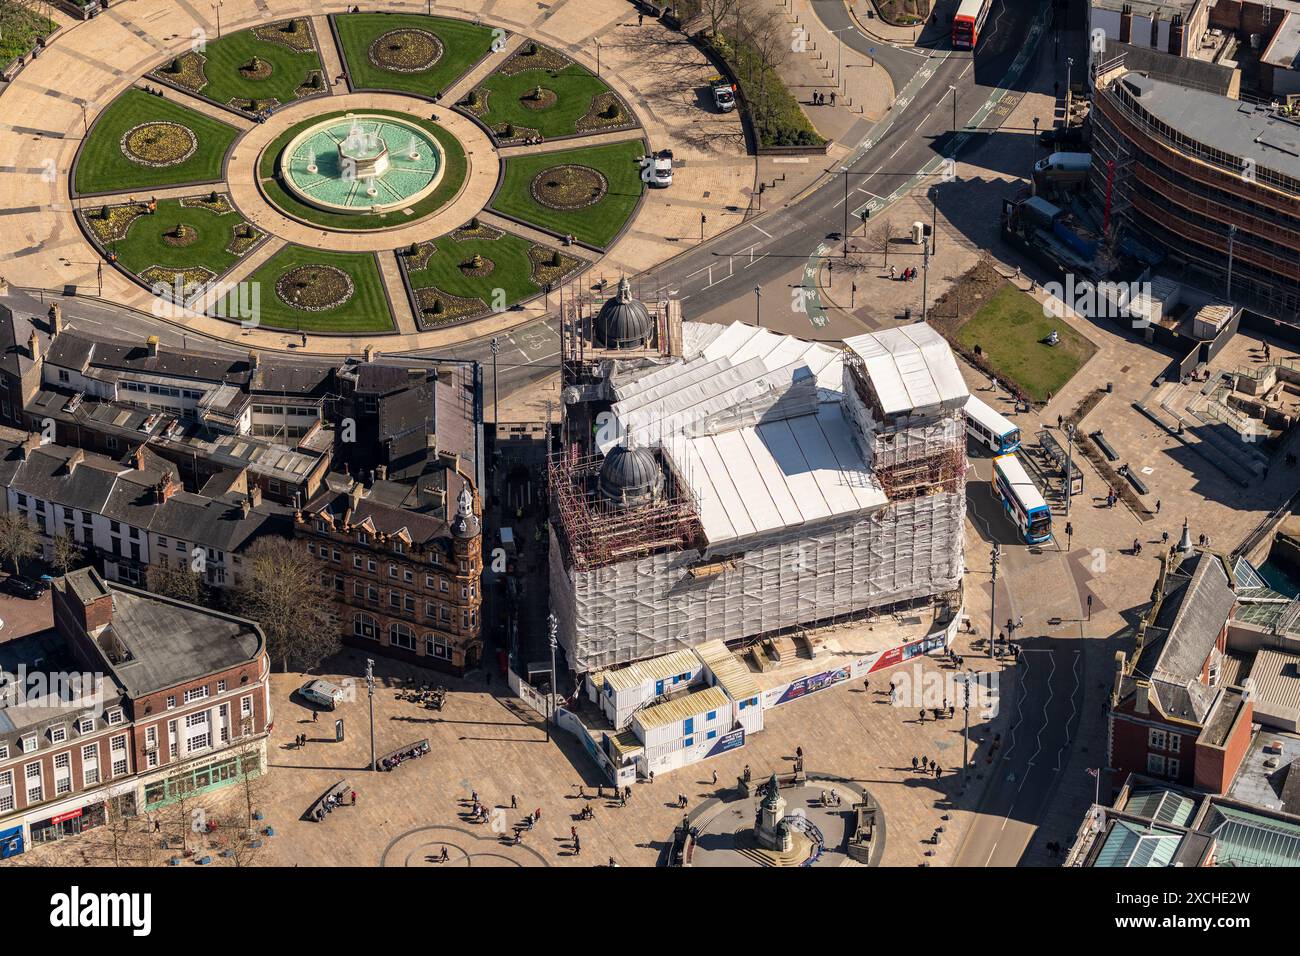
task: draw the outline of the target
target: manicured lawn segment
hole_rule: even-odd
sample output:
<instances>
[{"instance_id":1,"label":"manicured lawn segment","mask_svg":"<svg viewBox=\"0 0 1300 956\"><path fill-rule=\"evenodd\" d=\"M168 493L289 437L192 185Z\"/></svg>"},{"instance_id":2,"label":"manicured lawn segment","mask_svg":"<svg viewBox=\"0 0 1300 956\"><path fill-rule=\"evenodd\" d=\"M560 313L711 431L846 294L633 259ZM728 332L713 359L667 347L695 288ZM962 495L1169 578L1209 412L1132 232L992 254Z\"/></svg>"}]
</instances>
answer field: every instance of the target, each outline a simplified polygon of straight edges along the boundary
<instances>
[{"instance_id":1,"label":"manicured lawn segment","mask_svg":"<svg viewBox=\"0 0 1300 956\"><path fill-rule=\"evenodd\" d=\"M388 332L394 327L379 268L372 253L342 253L291 245L280 250L245 280L259 285L260 327L304 332ZM330 266L343 270L351 277L356 290L348 301L331 309L317 312L296 308L283 302L276 292L276 282L283 275L300 266ZM238 318L235 292L215 309L217 315Z\"/></svg>"},{"instance_id":2,"label":"manicured lawn segment","mask_svg":"<svg viewBox=\"0 0 1300 956\"><path fill-rule=\"evenodd\" d=\"M164 98L151 95L137 89L129 89L114 100L97 119L81 149L77 162L75 188L80 195L121 190L168 186L188 182L213 182L222 179L224 157L239 132L233 127ZM140 124L155 121L172 122L188 128L197 137L198 147L194 154L183 162L173 166L151 167L128 159L121 149L120 141L127 131Z\"/></svg>"},{"instance_id":3,"label":"manicured lawn segment","mask_svg":"<svg viewBox=\"0 0 1300 956\"><path fill-rule=\"evenodd\" d=\"M957 338L962 345L972 350L978 345L987 361L1001 379L1018 386L1034 402L1046 401L1049 394L1058 394L1063 387L1096 351L1095 346L1061 319L1044 314L1043 306L1032 297L1008 284L995 293L982 308L958 329ZM1055 346L1046 345L1043 341L1055 329L1061 341Z\"/></svg>"},{"instance_id":4,"label":"manicured lawn segment","mask_svg":"<svg viewBox=\"0 0 1300 956\"><path fill-rule=\"evenodd\" d=\"M359 214L351 215L326 212L299 201L283 186L278 177L279 156L292 139L305 129L331 118L346 116L345 111L317 116L294 125L277 137L264 151L259 162L258 173L262 189L270 200L288 214L326 228L360 230L393 228L413 221L430 213L455 197L461 188L468 171L467 157L458 139L440 125L408 113L388 110L368 109L357 113L394 116L416 125L433 135L442 148L445 166L442 178L433 193L409 207L415 214L407 216L401 208L382 214Z\"/></svg>"},{"instance_id":5,"label":"manicured lawn segment","mask_svg":"<svg viewBox=\"0 0 1300 956\"><path fill-rule=\"evenodd\" d=\"M251 28L208 41L202 54L186 53L164 64L150 75L156 78L178 83L193 92L217 103L255 112L275 101L283 105L299 98L299 88L307 84L313 72L322 74L320 91L328 90L319 55L313 46L306 50L292 49L283 43L260 38ZM284 35L289 42L306 42L311 34L306 20L298 19L256 28L259 32L278 31L295 22L299 33ZM270 66L270 73L263 79L248 78L239 71L256 58ZM206 84L192 86L180 79L191 74L185 67L198 71L199 65L190 61L200 56L205 58L201 68ZM173 65L183 67L180 75L170 72Z\"/></svg>"},{"instance_id":6,"label":"manicured lawn segment","mask_svg":"<svg viewBox=\"0 0 1300 956\"><path fill-rule=\"evenodd\" d=\"M500 139L511 139L515 137L504 131L508 125L516 130L534 130L547 139L631 124L631 117L619 103L618 117L606 119L583 129L579 122L591 111L594 98L603 94L613 94L609 86L581 65L571 62L557 70L544 67L525 68L530 58L548 57L551 62L564 62L561 58L540 47L538 53L530 57L527 45L511 57L510 65L519 72L497 71L487 77L471 95L481 105L479 109L470 108ZM525 101L532 102L535 91L540 85L547 100L554 93L554 102L543 109L530 108Z\"/></svg>"},{"instance_id":7,"label":"manicured lawn segment","mask_svg":"<svg viewBox=\"0 0 1300 956\"><path fill-rule=\"evenodd\" d=\"M514 156L505 160L501 183L491 206L498 211L560 234L571 234L582 241L601 249L616 236L635 209L643 188L637 159L646 153L644 141L635 140L598 147ZM538 202L532 197L531 184L537 174L551 167L566 164L585 166L600 171L608 181L608 191L596 203L577 209L554 209Z\"/></svg>"},{"instance_id":8,"label":"manicured lawn segment","mask_svg":"<svg viewBox=\"0 0 1300 956\"><path fill-rule=\"evenodd\" d=\"M86 214L87 223L100 238L105 248L117 255L120 266L137 275L154 266L183 273L201 269L213 278L229 270L261 233L255 230L252 237L237 236L237 231L248 223L223 194L219 195L215 208L206 196L193 200L167 199L159 201L156 213L135 216L128 225L122 238L109 238L101 229L100 210L92 208ZM187 245L176 245L173 234L179 225L193 230L194 241ZM110 215L123 207L109 207Z\"/></svg>"},{"instance_id":9,"label":"manicured lawn segment","mask_svg":"<svg viewBox=\"0 0 1300 956\"><path fill-rule=\"evenodd\" d=\"M415 291L422 324L430 325L485 313L496 307L504 309L542 292L542 282L555 283L581 265L580 260L518 236L484 226L474 229L472 222L468 227L397 252L404 258L411 287ZM476 254L492 267L485 275L474 275L473 261ZM432 312L432 301L443 293L440 312ZM558 255L560 262L554 266L552 256Z\"/></svg>"},{"instance_id":10,"label":"manicured lawn segment","mask_svg":"<svg viewBox=\"0 0 1300 956\"><path fill-rule=\"evenodd\" d=\"M459 20L415 14L354 13L332 15L339 40L345 68L353 89L380 89L408 92L430 97L443 92L468 71L489 52L493 38L492 29ZM388 32L403 29L422 30L433 34L442 42L442 56L426 70L410 73L381 68L370 61L369 52L373 40Z\"/></svg>"}]
</instances>

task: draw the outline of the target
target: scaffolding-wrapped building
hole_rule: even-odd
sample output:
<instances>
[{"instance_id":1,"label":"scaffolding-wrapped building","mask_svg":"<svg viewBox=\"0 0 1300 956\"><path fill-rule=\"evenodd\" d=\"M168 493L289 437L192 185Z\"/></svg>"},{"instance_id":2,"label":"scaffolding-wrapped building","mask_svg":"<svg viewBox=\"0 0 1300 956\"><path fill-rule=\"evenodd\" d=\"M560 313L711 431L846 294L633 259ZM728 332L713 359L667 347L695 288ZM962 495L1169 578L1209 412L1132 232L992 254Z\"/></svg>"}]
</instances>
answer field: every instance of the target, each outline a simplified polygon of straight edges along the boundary
<instances>
[{"instance_id":1,"label":"scaffolding-wrapped building","mask_svg":"<svg viewBox=\"0 0 1300 956\"><path fill-rule=\"evenodd\" d=\"M578 673L624 664L717 639L731 642L951 592L960 585L965 504L964 407L968 393L949 348L928 326L919 325L853 338L841 349L738 323L726 327L683 322L680 355L613 357L567 365L569 396L602 396L601 401L569 403L565 447L551 462L551 600L570 665Z\"/></svg>"}]
</instances>

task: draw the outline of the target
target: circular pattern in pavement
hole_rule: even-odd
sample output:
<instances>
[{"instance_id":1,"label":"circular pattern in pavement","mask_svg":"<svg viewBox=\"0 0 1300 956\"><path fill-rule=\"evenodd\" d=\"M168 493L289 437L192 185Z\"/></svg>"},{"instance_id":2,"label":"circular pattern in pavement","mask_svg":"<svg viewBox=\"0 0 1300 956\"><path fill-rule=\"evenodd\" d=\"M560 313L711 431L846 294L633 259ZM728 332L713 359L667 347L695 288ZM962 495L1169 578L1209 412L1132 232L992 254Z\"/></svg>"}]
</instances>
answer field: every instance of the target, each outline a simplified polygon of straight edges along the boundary
<instances>
[{"instance_id":1,"label":"circular pattern in pavement","mask_svg":"<svg viewBox=\"0 0 1300 956\"><path fill-rule=\"evenodd\" d=\"M550 865L543 855L531 847L511 844L508 839L487 829L486 836L458 827L432 825L409 830L393 839L382 853L379 865L389 867L528 867ZM441 850L446 847L448 858L446 862L441 861Z\"/></svg>"}]
</instances>

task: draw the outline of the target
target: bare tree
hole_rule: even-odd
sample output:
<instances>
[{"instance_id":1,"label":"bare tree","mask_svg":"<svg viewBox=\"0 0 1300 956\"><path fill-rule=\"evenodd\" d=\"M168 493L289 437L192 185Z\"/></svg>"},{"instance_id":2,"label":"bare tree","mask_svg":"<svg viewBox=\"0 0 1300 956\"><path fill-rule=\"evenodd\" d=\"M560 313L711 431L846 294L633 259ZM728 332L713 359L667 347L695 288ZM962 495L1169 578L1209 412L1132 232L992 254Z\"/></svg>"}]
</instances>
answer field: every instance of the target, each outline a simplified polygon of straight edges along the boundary
<instances>
[{"instance_id":1,"label":"bare tree","mask_svg":"<svg viewBox=\"0 0 1300 956\"><path fill-rule=\"evenodd\" d=\"M148 589L155 593L193 604L206 604L208 595L206 586L200 574L186 568L183 564L175 566L156 564L149 567L147 573Z\"/></svg>"},{"instance_id":2,"label":"bare tree","mask_svg":"<svg viewBox=\"0 0 1300 956\"><path fill-rule=\"evenodd\" d=\"M310 670L341 647L339 631L330 621L331 596L319 584L315 563L301 544L280 538L263 537L254 543L245 556L245 571L237 596L243 613L260 624L267 637L269 655L287 670L291 662L295 662Z\"/></svg>"},{"instance_id":3,"label":"bare tree","mask_svg":"<svg viewBox=\"0 0 1300 956\"><path fill-rule=\"evenodd\" d=\"M703 16L707 22L707 31L712 38L719 36L726 18L734 12L740 5L740 0L696 0L691 6L698 7L699 15Z\"/></svg>"},{"instance_id":4,"label":"bare tree","mask_svg":"<svg viewBox=\"0 0 1300 956\"><path fill-rule=\"evenodd\" d=\"M70 536L66 532L60 531L54 537L52 541L52 563L61 575L66 575L74 568L83 566L85 562L85 553L83 548Z\"/></svg>"},{"instance_id":5,"label":"bare tree","mask_svg":"<svg viewBox=\"0 0 1300 956\"><path fill-rule=\"evenodd\" d=\"M774 8L761 6L752 0L745 2L745 33L743 39L750 48L752 67L751 83L756 90L758 102L750 104L760 117L767 116L769 74L779 70L790 51L790 34L783 15L779 14Z\"/></svg>"},{"instance_id":6,"label":"bare tree","mask_svg":"<svg viewBox=\"0 0 1300 956\"><path fill-rule=\"evenodd\" d=\"M37 553L40 549L39 538L37 533L24 516L16 513L0 514L0 561L6 561L12 564L14 575L20 574L19 565L21 561Z\"/></svg>"},{"instance_id":7,"label":"bare tree","mask_svg":"<svg viewBox=\"0 0 1300 956\"><path fill-rule=\"evenodd\" d=\"M87 863L119 867L150 866L156 862L160 851L160 845L152 835L150 821L133 813L128 813L124 810L121 797L105 800L106 819L104 825L92 829L83 834L83 856Z\"/></svg>"}]
</instances>

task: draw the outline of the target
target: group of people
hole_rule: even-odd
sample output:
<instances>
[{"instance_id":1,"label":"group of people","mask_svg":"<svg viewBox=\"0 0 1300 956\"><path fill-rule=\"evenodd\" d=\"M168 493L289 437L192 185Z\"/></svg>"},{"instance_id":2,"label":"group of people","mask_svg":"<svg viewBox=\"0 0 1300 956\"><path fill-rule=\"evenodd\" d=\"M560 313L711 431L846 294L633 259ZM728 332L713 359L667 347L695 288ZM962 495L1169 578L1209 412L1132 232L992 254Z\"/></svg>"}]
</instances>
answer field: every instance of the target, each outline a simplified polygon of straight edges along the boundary
<instances>
[{"instance_id":1,"label":"group of people","mask_svg":"<svg viewBox=\"0 0 1300 956\"><path fill-rule=\"evenodd\" d=\"M937 778L941 775L942 769L936 762L923 755L918 759L915 755L912 759L912 766L913 772L919 772L932 775Z\"/></svg>"},{"instance_id":2,"label":"group of people","mask_svg":"<svg viewBox=\"0 0 1300 956\"><path fill-rule=\"evenodd\" d=\"M828 95L820 91L814 90L812 94L813 101L813 105L826 105L835 106L836 100L836 91L831 91Z\"/></svg>"},{"instance_id":3,"label":"group of people","mask_svg":"<svg viewBox=\"0 0 1300 956\"><path fill-rule=\"evenodd\" d=\"M317 806L311 817L317 822L323 821L324 817L338 807L346 805L351 806L356 806L357 794L354 789L349 791L335 791L328 794ZM345 792L349 795L350 801L345 803L344 799Z\"/></svg>"},{"instance_id":4,"label":"group of people","mask_svg":"<svg viewBox=\"0 0 1300 956\"><path fill-rule=\"evenodd\" d=\"M838 807L842 805L842 798L834 788L829 791L829 795L826 791L820 791L820 802L822 807Z\"/></svg>"},{"instance_id":5,"label":"group of people","mask_svg":"<svg viewBox=\"0 0 1300 956\"><path fill-rule=\"evenodd\" d=\"M685 809L688 805L688 797L684 794L679 794L677 798L676 805L678 808Z\"/></svg>"},{"instance_id":6,"label":"group of people","mask_svg":"<svg viewBox=\"0 0 1300 956\"><path fill-rule=\"evenodd\" d=\"M426 755L430 752L430 746L426 741L382 759L379 764L383 770L390 771L406 760L417 758Z\"/></svg>"},{"instance_id":7,"label":"group of people","mask_svg":"<svg viewBox=\"0 0 1300 956\"><path fill-rule=\"evenodd\" d=\"M928 710L923 708L919 712L919 721L923 724L925 721L927 712L932 714L934 720L949 719L953 717L955 713L955 706L945 700L942 707L936 707Z\"/></svg>"},{"instance_id":8,"label":"group of people","mask_svg":"<svg viewBox=\"0 0 1300 956\"><path fill-rule=\"evenodd\" d=\"M147 93L161 98L165 96L164 92L161 88L153 87L147 85L143 87L143 91Z\"/></svg>"},{"instance_id":9,"label":"group of people","mask_svg":"<svg viewBox=\"0 0 1300 956\"><path fill-rule=\"evenodd\" d=\"M901 279L908 282L912 281L916 278L917 270L915 267L906 267L901 274ZM900 278L896 266L890 266L890 276L891 280Z\"/></svg>"}]
</instances>

